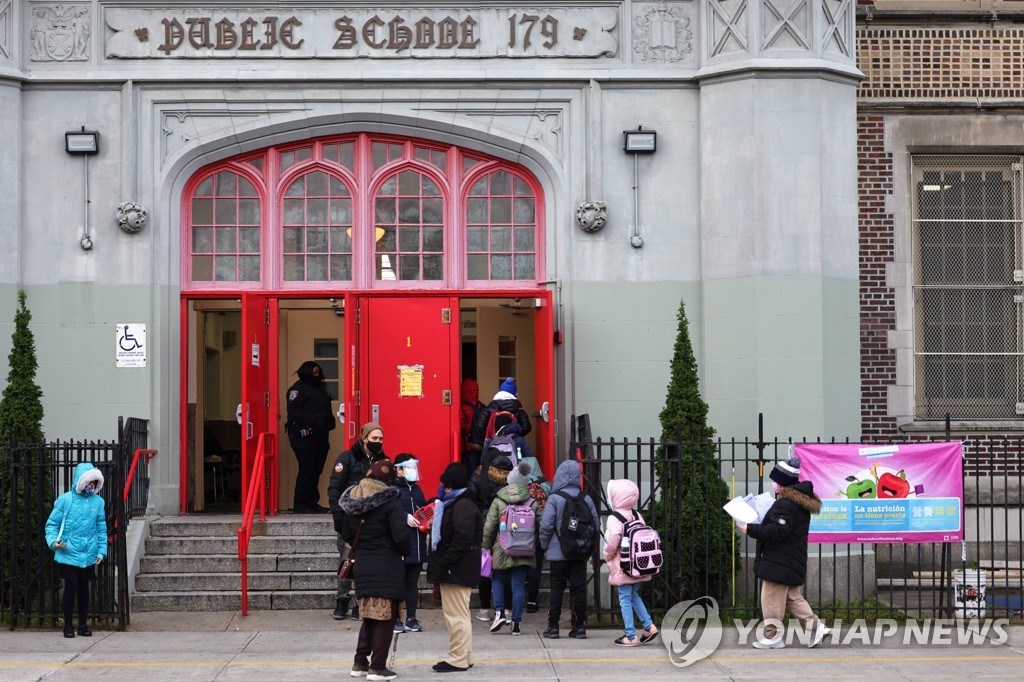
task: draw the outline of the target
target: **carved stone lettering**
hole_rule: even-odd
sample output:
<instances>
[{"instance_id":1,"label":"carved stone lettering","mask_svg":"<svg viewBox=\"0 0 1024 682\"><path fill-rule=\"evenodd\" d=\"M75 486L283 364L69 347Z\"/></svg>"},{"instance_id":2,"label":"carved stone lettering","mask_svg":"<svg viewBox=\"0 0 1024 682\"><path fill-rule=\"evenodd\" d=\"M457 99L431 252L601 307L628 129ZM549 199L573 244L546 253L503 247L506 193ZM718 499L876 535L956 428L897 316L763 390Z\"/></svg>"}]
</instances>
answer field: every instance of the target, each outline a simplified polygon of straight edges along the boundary
<instances>
[{"instance_id":1,"label":"carved stone lettering","mask_svg":"<svg viewBox=\"0 0 1024 682\"><path fill-rule=\"evenodd\" d=\"M296 50L301 49L305 39L295 39L295 33L298 27L302 26L302 22L297 18L293 16L281 23L279 34L281 44L291 50Z\"/></svg>"},{"instance_id":2,"label":"carved stone lettering","mask_svg":"<svg viewBox=\"0 0 1024 682\"><path fill-rule=\"evenodd\" d=\"M189 44L196 48L212 48L213 44L210 38L210 28L211 20L208 18L190 18L186 20L188 27L188 34Z\"/></svg>"},{"instance_id":3,"label":"carved stone lettering","mask_svg":"<svg viewBox=\"0 0 1024 682\"><path fill-rule=\"evenodd\" d=\"M477 25L477 21L471 16L463 20L460 25L461 35L461 40L458 47L461 49L475 49L480 43L480 39L475 37L475 33Z\"/></svg>"},{"instance_id":4,"label":"carved stone lettering","mask_svg":"<svg viewBox=\"0 0 1024 682\"><path fill-rule=\"evenodd\" d=\"M415 48L427 48L432 46L434 42L435 28L436 25L434 21L425 17L416 22L416 39Z\"/></svg>"},{"instance_id":5,"label":"carved stone lettering","mask_svg":"<svg viewBox=\"0 0 1024 682\"><path fill-rule=\"evenodd\" d=\"M449 16L438 23L439 33L439 37L437 47L443 49L454 47L458 41L458 25L455 20Z\"/></svg>"},{"instance_id":6,"label":"carved stone lettering","mask_svg":"<svg viewBox=\"0 0 1024 682\"><path fill-rule=\"evenodd\" d=\"M169 54L179 47L182 43L185 36L185 32L181 23L176 19L165 19L161 21L164 27L164 40L158 49Z\"/></svg>"},{"instance_id":7,"label":"carved stone lettering","mask_svg":"<svg viewBox=\"0 0 1024 682\"><path fill-rule=\"evenodd\" d=\"M404 25L405 20L401 17L397 16L388 22L389 36L387 47L394 50L400 50L408 48L412 42L412 31L409 27Z\"/></svg>"},{"instance_id":8,"label":"carved stone lettering","mask_svg":"<svg viewBox=\"0 0 1024 682\"><path fill-rule=\"evenodd\" d=\"M378 15L374 15L363 25L362 32L362 36L365 43L371 47L376 48L383 48L386 41L376 38L376 29L385 25Z\"/></svg>"},{"instance_id":9,"label":"carved stone lettering","mask_svg":"<svg viewBox=\"0 0 1024 682\"><path fill-rule=\"evenodd\" d=\"M216 42L215 49L220 50L227 50L235 48L238 43L238 35L234 28L234 24L225 18L216 23Z\"/></svg>"},{"instance_id":10,"label":"carved stone lettering","mask_svg":"<svg viewBox=\"0 0 1024 682\"><path fill-rule=\"evenodd\" d=\"M256 29L259 24L255 19L249 17L240 24L241 31L241 41L238 48L240 50L254 50L258 48L261 43L255 37L255 33Z\"/></svg>"},{"instance_id":11,"label":"carved stone lettering","mask_svg":"<svg viewBox=\"0 0 1024 682\"><path fill-rule=\"evenodd\" d=\"M357 44L357 33L355 29L352 25L352 18L345 16L337 19L334 24L335 28L338 32L338 37L334 44L334 49L349 49L353 47Z\"/></svg>"}]
</instances>

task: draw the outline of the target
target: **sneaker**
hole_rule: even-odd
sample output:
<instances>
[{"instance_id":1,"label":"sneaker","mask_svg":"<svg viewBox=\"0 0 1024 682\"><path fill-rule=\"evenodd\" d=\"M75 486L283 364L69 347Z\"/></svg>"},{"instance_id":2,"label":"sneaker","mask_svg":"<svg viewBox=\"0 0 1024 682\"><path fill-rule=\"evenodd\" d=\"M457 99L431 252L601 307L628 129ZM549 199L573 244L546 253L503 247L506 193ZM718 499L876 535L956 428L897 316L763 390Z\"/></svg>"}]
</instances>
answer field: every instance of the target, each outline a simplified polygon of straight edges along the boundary
<instances>
[{"instance_id":1,"label":"sneaker","mask_svg":"<svg viewBox=\"0 0 1024 682\"><path fill-rule=\"evenodd\" d=\"M825 626L822 622L818 621L810 640L807 644L808 648L815 648L823 641L825 637L831 634L831 629Z\"/></svg>"},{"instance_id":2,"label":"sneaker","mask_svg":"<svg viewBox=\"0 0 1024 682\"><path fill-rule=\"evenodd\" d=\"M538 602L534 601L527 601L526 605L526 609L525 609L527 613L537 613L539 610Z\"/></svg>"},{"instance_id":3,"label":"sneaker","mask_svg":"<svg viewBox=\"0 0 1024 682\"><path fill-rule=\"evenodd\" d=\"M64 638L73 638L76 636L73 628L65 628L63 634Z\"/></svg>"},{"instance_id":4,"label":"sneaker","mask_svg":"<svg viewBox=\"0 0 1024 682\"><path fill-rule=\"evenodd\" d=\"M481 621L488 622L491 620L491 613L489 609L480 609L476 615L476 619Z\"/></svg>"},{"instance_id":5,"label":"sneaker","mask_svg":"<svg viewBox=\"0 0 1024 682\"><path fill-rule=\"evenodd\" d=\"M369 670L366 679L369 681L384 681L391 680L398 676L396 672L386 668L382 670Z\"/></svg>"},{"instance_id":6,"label":"sneaker","mask_svg":"<svg viewBox=\"0 0 1024 682\"><path fill-rule=\"evenodd\" d=\"M491 633L496 633L508 622L504 614L504 612L499 610L495 612L494 620L491 624L489 629Z\"/></svg>"},{"instance_id":7,"label":"sneaker","mask_svg":"<svg viewBox=\"0 0 1024 682\"><path fill-rule=\"evenodd\" d=\"M652 624L649 628L644 630L640 635L640 641L643 645L657 638L659 634L659 630L656 626Z\"/></svg>"},{"instance_id":8,"label":"sneaker","mask_svg":"<svg viewBox=\"0 0 1024 682\"><path fill-rule=\"evenodd\" d=\"M401 621L397 621L394 623L393 632L396 634L406 633L406 628Z\"/></svg>"},{"instance_id":9,"label":"sneaker","mask_svg":"<svg viewBox=\"0 0 1024 682\"><path fill-rule=\"evenodd\" d=\"M753 642L752 646L757 649L778 649L785 648L785 641L781 635L773 639L766 639L762 638Z\"/></svg>"},{"instance_id":10,"label":"sneaker","mask_svg":"<svg viewBox=\"0 0 1024 682\"><path fill-rule=\"evenodd\" d=\"M369 669L368 665L353 664L350 674L351 677L361 678L367 676Z\"/></svg>"},{"instance_id":11,"label":"sneaker","mask_svg":"<svg viewBox=\"0 0 1024 682\"><path fill-rule=\"evenodd\" d=\"M422 626L416 618L408 618L405 623L405 632L422 632L423 630Z\"/></svg>"},{"instance_id":12,"label":"sneaker","mask_svg":"<svg viewBox=\"0 0 1024 682\"><path fill-rule=\"evenodd\" d=\"M543 633L543 637L547 639L559 639L560 635L559 630L557 626L549 626Z\"/></svg>"},{"instance_id":13,"label":"sneaker","mask_svg":"<svg viewBox=\"0 0 1024 682\"><path fill-rule=\"evenodd\" d=\"M614 644L618 646L629 647L635 647L640 645L640 641L638 637L635 636L631 638L627 638L625 635L621 637L614 640Z\"/></svg>"},{"instance_id":14,"label":"sneaker","mask_svg":"<svg viewBox=\"0 0 1024 682\"><path fill-rule=\"evenodd\" d=\"M587 634L585 628L579 627L581 628L571 628L568 634L568 637L576 639L587 639Z\"/></svg>"},{"instance_id":15,"label":"sneaker","mask_svg":"<svg viewBox=\"0 0 1024 682\"><path fill-rule=\"evenodd\" d=\"M521 631L520 622L513 622L511 625L511 633L513 636L517 636L521 635Z\"/></svg>"},{"instance_id":16,"label":"sneaker","mask_svg":"<svg viewBox=\"0 0 1024 682\"><path fill-rule=\"evenodd\" d=\"M85 637L92 637L92 632L87 625L80 625L77 631L77 635Z\"/></svg>"}]
</instances>

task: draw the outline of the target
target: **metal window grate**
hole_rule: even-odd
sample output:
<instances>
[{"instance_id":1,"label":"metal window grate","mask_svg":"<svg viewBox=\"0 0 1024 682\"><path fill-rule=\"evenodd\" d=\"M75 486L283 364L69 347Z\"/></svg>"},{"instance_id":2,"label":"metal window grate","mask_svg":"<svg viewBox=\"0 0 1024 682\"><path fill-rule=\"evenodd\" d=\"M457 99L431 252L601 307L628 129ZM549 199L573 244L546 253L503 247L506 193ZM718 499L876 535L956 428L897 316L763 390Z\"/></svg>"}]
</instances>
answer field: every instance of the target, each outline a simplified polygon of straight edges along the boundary
<instances>
[{"instance_id":1,"label":"metal window grate","mask_svg":"<svg viewBox=\"0 0 1024 682\"><path fill-rule=\"evenodd\" d=\"M948 413L959 419L1016 419L1021 402L1022 344L1022 305L1023 299L1021 246L1021 156L917 156L913 158L914 286L916 418L939 419Z\"/></svg>"}]
</instances>

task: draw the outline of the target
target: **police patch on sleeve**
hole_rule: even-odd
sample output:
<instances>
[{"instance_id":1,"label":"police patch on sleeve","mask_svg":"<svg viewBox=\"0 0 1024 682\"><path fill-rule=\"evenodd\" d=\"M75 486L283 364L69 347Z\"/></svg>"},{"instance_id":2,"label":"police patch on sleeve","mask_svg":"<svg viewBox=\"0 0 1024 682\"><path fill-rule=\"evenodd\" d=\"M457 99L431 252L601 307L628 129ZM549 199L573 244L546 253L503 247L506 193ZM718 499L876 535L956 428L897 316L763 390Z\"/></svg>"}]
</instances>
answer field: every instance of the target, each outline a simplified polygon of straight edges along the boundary
<instances>
[{"instance_id":1,"label":"police patch on sleeve","mask_svg":"<svg viewBox=\"0 0 1024 682\"><path fill-rule=\"evenodd\" d=\"M344 467L343 463L339 462L337 462L334 467L334 471L337 473L342 473Z\"/></svg>"},{"instance_id":2,"label":"police patch on sleeve","mask_svg":"<svg viewBox=\"0 0 1024 682\"><path fill-rule=\"evenodd\" d=\"M295 400L298 396L298 391L294 389L289 391L288 396L288 400L291 401Z\"/></svg>"}]
</instances>

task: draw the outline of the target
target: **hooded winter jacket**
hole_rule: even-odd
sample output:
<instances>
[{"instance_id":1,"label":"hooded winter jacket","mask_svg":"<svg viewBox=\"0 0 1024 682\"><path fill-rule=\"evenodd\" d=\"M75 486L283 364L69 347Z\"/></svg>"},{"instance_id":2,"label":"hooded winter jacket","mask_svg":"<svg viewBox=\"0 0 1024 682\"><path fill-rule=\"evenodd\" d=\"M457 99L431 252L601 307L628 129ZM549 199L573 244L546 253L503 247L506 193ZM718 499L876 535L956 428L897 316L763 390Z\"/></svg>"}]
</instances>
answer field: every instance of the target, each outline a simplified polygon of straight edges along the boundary
<instances>
[{"instance_id":1,"label":"hooded winter jacket","mask_svg":"<svg viewBox=\"0 0 1024 682\"><path fill-rule=\"evenodd\" d=\"M406 514L413 514L416 510L427 505L423 492L416 482L409 482L405 477L396 477L395 487L399 492L403 510ZM410 551L405 557L405 564L421 564L426 562L428 554L427 534L421 532L416 528L409 527L408 531L410 542Z\"/></svg>"},{"instance_id":2,"label":"hooded winter jacket","mask_svg":"<svg viewBox=\"0 0 1024 682\"><path fill-rule=\"evenodd\" d=\"M652 575L646 575L636 578L627 575L622 571L619 563L621 539L623 532L623 523L613 514L607 517L605 536L605 544L602 552L603 558L609 570L609 584L616 586L651 581ZM613 511L617 512L628 520L639 519L643 522L643 516L633 510L637 503L639 496L639 489L635 483L627 479L615 479L608 482L608 490L609 502Z\"/></svg>"},{"instance_id":3,"label":"hooded winter jacket","mask_svg":"<svg viewBox=\"0 0 1024 682\"><path fill-rule=\"evenodd\" d=\"M808 549L808 537L811 514L820 512L822 502L814 493L811 481L801 481L793 485L781 488L777 494L776 500L766 514L762 523L747 525L747 535L758 541L754 569L755 575L764 580L790 586L802 585L805 581Z\"/></svg>"},{"instance_id":4,"label":"hooded winter jacket","mask_svg":"<svg viewBox=\"0 0 1024 682\"><path fill-rule=\"evenodd\" d=\"M532 428L532 424L522 404L515 395L504 391L498 391L491 402L477 412L474 418L470 434L470 442L480 445L484 445L487 425L493 413L499 411L508 411L514 415L516 421L521 427L523 436L528 435Z\"/></svg>"},{"instance_id":5,"label":"hooded winter jacket","mask_svg":"<svg viewBox=\"0 0 1024 682\"><path fill-rule=\"evenodd\" d=\"M57 498L45 526L46 543L55 553L55 562L83 568L95 565L97 558L104 558L107 553L108 540L105 513L105 500L98 495L103 485L103 474L89 462L81 462L74 469L72 489ZM53 544L59 538L68 546L54 550ZM95 483L97 489L91 495L85 491L89 483Z\"/></svg>"},{"instance_id":6,"label":"hooded winter jacket","mask_svg":"<svg viewBox=\"0 0 1024 682\"><path fill-rule=\"evenodd\" d=\"M409 552L409 535L405 512L402 507L398 489L376 479L364 477L358 484L351 487L342 494L339 504L345 515L342 534L346 542L355 546L353 552L355 560L354 573L356 597L382 597L395 600L405 600L405 573L404 558Z\"/></svg>"},{"instance_id":7,"label":"hooded winter jacket","mask_svg":"<svg viewBox=\"0 0 1024 682\"><path fill-rule=\"evenodd\" d=\"M484 524L482 546L492 549L492 567L496 570L507 570L519 566L535 567L536 563L536 558L534 554L523 557L511 557L505 554L500 545L498 539L500 520L509 504L522 504L528 501L534 514L538 514L539 504L530 497L527 487L521 484L509 484L499 490L490 507Z\"/></svg>"},{"instance_id":8,"label":"hooded winter jacket","mask_svg":"<svg viewBox=\"0 0 1024 682\"><path fill-rule=\"evenodd\" d=\"M562 518L566 508L567 500L557 492L563 492L573 498L580 493L579 481L580 477L579 465L576 461L568 460L561 463L556 470L554 477L540 523L539 538L541 548L545 550L545 556L548 561L566 561L557 533L562 526ZM595 529L601 528L598 513L591 497L586 496L585 501L592 515Z\"/></svg>"}]
</instances>

